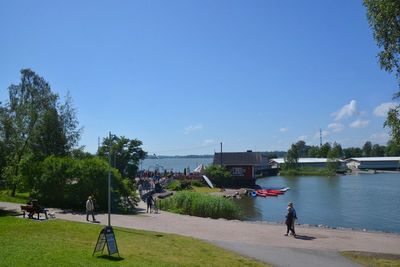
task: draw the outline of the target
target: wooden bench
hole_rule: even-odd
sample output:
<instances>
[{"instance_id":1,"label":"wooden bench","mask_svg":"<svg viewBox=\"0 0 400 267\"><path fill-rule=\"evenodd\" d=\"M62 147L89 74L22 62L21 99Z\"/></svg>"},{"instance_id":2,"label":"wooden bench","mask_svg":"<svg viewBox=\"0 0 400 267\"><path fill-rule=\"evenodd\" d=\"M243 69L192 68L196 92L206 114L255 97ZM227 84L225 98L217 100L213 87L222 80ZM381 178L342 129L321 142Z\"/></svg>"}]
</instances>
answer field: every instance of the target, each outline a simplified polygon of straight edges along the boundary
<instances>
[{"instance_id":1,"label":"wooden bench","mask_svg":"<svg viewBox=\"0 0 400 267\"><path fill-rule=\"evenodd\" d=\"M28 215L28 218L30 218L32 219L34 214L36 213L37 215L38 221L40 217L40 213L42 213L44 214L46 219L48 219L47 210L45 209L40 208L39 206L29 205L21 205L21 210L23 213L23 217L24 219L27 211Z\"/></svg>"}]
</instances>

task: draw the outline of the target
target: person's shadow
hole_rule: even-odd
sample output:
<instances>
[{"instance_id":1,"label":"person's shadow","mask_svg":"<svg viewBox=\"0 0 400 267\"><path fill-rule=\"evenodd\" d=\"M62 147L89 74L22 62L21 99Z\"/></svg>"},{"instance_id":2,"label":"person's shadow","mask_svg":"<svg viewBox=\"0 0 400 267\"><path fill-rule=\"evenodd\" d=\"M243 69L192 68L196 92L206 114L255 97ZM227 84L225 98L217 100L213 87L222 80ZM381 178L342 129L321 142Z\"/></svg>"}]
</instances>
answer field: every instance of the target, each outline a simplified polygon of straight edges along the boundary
<instances>
[{"instance_id":1,"label":"person's shadow","mask_svg":"<svg viewBox=\"0 0 400 267\"><path fill-rule=\"evenodd\" d=\"M316 239L315 237L303 235L296 235L295 238L298 239L303 240L307 240L307 241Z\"/></svg>"}]
</instances>

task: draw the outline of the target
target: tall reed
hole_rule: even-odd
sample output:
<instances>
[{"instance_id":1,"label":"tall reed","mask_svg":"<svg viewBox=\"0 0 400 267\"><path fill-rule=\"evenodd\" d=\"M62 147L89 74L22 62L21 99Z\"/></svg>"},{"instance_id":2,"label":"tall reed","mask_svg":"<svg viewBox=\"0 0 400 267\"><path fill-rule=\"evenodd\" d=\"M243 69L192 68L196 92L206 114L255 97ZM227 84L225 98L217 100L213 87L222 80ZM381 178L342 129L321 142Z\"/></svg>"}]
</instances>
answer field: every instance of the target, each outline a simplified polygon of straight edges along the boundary
<instances>
[{"instance_id":1,"label":"tall reed","mask_svg":"<svg viewBox=\"0 0 400 267\"><path fill-rule=\"evenodd\" d=\"M168 211L195 216L204 217L217 218L234 219L238 219L240 215L240 212L238 207L232 200L221 197L209 195L208 194L193 192L179 192L170 198L164 199L160 201L160 208Z\"/></svg>"}]
</instances>

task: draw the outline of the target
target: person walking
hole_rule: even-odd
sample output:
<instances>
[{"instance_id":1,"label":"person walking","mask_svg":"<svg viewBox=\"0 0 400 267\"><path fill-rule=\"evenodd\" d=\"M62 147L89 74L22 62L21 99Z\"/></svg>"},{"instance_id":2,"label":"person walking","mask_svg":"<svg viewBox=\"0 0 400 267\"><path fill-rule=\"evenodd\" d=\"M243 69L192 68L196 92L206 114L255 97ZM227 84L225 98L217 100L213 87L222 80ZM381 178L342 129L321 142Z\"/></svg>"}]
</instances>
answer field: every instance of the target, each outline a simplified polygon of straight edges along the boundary
<instances>
[{"instance_id":1,"label":"person walking","mask_svg":"<svg viewBox=\"0 0 400 267\"><path fill-rule=\"evenodd\" d=\"M89 221L89 215L91 214L93 222L97 221L95 220L94 211L94 204L93 200L91 196L89 196L87 201L86 202L86 220Z\"/></svg>"},{"instance_id":2,"label":"person walking","mask_svg":"<svg viewBox=\"0 0 400 267\"><path fill-rule=\"evenodd\" d=\"M289 230L293 236L296 237L296 235L294 227L295 221L297 218L296 212L293 206L293 203L291 202L288 203L286 218L285 223L287 227L287 231L285 235L285 236L289 236Z\"/></svg>"},{"instance_id":3,"label":"person walking","mask_svg":"<svg viewBox=\"0 0 400 267\"><path fill-rule=\"evenodd\" d=\"M152 207L154 200L152 194L149 194L146 201L147 203L147 210L146 212L148 213L150 209L150 214L152 211Z\"/></svg>"}]
</instances>

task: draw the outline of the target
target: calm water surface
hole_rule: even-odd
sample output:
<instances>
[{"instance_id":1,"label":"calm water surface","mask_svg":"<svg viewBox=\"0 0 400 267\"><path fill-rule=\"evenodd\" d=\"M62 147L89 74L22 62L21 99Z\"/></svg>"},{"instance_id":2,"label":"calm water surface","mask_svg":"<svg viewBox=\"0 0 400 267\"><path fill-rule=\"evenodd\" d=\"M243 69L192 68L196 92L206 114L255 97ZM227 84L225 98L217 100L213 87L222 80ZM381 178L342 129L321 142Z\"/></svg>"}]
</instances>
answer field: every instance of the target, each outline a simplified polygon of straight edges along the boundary
<instances>
[{"instance_id":1,"label":"calm water surface","mask_svg":"<svg viewBox=\"0 0 400 267\"><path fill-rule=\"evenodd\" d=\"M321 224L333 227L340 227L373 230L400 233L400 173L383 173L379 174L348 175L332 177L315 177L311 176L291 177L276 176L258 179L257 184L263 187L271 187L278 186L291 188L286 194L276 197L261 198L245 197L236 201L241 207L244 214L244 220L259 221L283 222L288 201L293 202L299 219L299 223L317 225Z\"/></svg>"},{"instance_id":2,"label":"calm water surface","mask_svg":"<svg viewBox=\"0 0 400 267\"><path fill-rule=\"evenodd\" d=\"M292 188L284 196L263 198L244 197L236 201L242 209L244 215L243 220L258 221L283 222L288 201L294 202L300 224L323 225L334 227L340 227L362 229L400 233L400 173L383 173L379 174L347 175L332 177L317 177L313 176L291 177L276 176L258 179L257 184L263 187L288 187ZM165 159L147 159L142 162L142 169L153 171L155 167L184 172L183 169L189 167L191 171L200 164L208 165L212 163L212 158L169 158Z\"/></svg>"}]
</instances>

